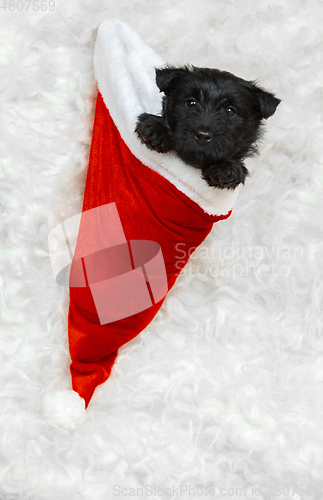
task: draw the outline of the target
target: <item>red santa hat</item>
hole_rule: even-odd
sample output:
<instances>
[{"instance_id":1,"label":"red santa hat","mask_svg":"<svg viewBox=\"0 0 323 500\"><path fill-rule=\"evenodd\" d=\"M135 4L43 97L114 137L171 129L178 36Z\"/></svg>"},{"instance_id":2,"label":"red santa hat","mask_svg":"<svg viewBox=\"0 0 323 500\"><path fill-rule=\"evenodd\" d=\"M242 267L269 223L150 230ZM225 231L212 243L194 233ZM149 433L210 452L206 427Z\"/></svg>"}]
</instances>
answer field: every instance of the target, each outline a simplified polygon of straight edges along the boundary
<instances>
[{"instance_id":1,"label":"red santa hat","mask_svg":"<svg viewBox=\"0 0 323 500\"><path fill-rule=\"evenodd\" d=\"M155 68L164 66L163 61L130 27L120 21L106 21L99 27L95 49L94 66L98 89L91 148L83 204L76 240L73 244L73 218L65 223L64 234L74 255L69 276L70 296L68 331L73 389L84 399L87 407L96 387L106 381L110 374L119 348L139 334L153 319L194 248L198 247L210 232L214 223L229 216L238 191L209 187L198 170L186 165L172 153L160 154L145 147L134 133L137 117L144 112L160 114L162 97L155 83ZM178 243L187 257L178 261Z\"/></svg>"}]
</instances>

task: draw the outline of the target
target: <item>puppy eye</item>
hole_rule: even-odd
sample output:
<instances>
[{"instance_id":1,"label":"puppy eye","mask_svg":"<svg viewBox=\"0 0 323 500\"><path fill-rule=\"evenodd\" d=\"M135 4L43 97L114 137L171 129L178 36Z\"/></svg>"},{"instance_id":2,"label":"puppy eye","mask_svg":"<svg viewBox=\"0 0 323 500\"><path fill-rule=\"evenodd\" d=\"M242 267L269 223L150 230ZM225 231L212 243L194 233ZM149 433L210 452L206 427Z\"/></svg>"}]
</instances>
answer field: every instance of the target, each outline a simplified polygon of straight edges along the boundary
<instances>
[{"instance_id":1,"label":"puppy eye","mask_svg":"<svg viewBox=\"0 0 323 500\"><path fill-rule=\"evenodd\" d=\"M196 105L196 101L193 99L188 99L185 103L186 107L190 108L191 107L195 106Z\"/></svg>"},{"instance_id":2,"label":"puppy eye","mask_svg":"<svg viewBox=\"0 0 323 500\"><path fill-rule=\"evenodd\" d=\"M237 110L232 106L228 106L230 107L227 107L226 111L229 116L232 117L236 115L237 114Z\"/></svg>"}]
</instances>

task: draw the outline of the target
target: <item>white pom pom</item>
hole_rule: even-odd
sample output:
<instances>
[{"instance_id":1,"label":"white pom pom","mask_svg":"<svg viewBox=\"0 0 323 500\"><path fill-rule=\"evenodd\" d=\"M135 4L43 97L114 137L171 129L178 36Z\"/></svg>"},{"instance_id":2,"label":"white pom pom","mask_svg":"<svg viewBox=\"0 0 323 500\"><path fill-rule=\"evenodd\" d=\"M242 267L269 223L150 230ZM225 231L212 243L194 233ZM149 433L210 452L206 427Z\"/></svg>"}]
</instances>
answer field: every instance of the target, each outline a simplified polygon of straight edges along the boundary
<instances>
[{"instance_id":1,"label":"white pom pom","mask_svg":"<svg viewBox=\"0 0 323 500\"><path fill-rule=\"evenodd\" d=\"M43 405L44 415L51 424L67 429L75 429L78 425L82 424L86 417L85 402L77 393L72 390L62 390L45 396Z\"/></svg>"}]
</instances>

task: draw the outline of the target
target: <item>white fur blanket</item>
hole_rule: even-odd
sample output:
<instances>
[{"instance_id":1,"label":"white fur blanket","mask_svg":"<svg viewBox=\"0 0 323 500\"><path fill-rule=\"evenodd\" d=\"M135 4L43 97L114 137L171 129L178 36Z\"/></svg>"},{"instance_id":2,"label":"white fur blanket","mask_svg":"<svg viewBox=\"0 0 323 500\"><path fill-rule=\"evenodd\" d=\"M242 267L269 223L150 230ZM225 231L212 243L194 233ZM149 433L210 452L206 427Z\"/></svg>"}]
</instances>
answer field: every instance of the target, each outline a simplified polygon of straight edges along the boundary
<instances>
[{"instance_id":1,"label":"white fur blanket","mask_svg":"<svg viewBox=\"0 0 323 500\"><path fill-rule=\"evenodd\" d=\"M0 464L0 498L11 500L105 500L109 498L244 498L305 500L321 498L323 455L323 319L322 315L323 277L323 226L322 222L323 148L322 102L323 44L322 34L323 4L317 0L289 1L165 0L46 1L30 3L14 1L1 8L0 27L1 92L0 205L1 209L0 294ZM122 349L108 384L100 387L85 415L79 400L70 391L69 359L66 334L67 290L57 284L52 273L47 243L48 232L62 220L80 212L91 136L96 88L92 63L97 28L104 20L116 17L128 23L164 62L216 67L250 80L255 80L283 100L274 116L268 120L260 155L247 161L250 175L228 220L219 222L182 274L150 328Z\"/></svg>"}]
</instances>

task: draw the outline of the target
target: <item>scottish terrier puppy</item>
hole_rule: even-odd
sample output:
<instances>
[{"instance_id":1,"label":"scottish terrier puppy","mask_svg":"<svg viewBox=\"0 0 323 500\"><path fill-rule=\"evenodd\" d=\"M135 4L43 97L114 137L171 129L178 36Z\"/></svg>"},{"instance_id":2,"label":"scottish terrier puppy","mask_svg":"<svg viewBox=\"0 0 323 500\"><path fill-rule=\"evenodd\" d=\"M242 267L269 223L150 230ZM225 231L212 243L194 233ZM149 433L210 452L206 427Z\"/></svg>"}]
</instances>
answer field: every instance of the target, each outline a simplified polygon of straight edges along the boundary
<instances>
[{"instance_id":1,"label":"scottish terrier puppy","mask_svg":"<svg viewBox=\"0 0 323 500\"><path fill-rule=\"evenodd\" d=\"M228 72L213 69L188 66L178 68L168 67L156 70L156 83L161 92L164 92L161 116L143 113L139 116L135 130L139 138L148 148L163 153L173 151L185 163L201 170L202 176L210 186L233 189L245 181L248 171L242 160L257 152L256 142L261 137L262 121L273 115L280 101L273 94L262 89L254 82L248 82Z\"/></svg>"}]
</instances>

